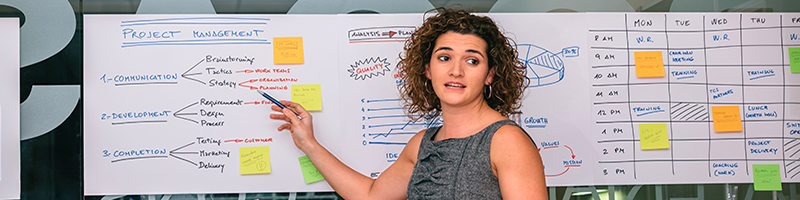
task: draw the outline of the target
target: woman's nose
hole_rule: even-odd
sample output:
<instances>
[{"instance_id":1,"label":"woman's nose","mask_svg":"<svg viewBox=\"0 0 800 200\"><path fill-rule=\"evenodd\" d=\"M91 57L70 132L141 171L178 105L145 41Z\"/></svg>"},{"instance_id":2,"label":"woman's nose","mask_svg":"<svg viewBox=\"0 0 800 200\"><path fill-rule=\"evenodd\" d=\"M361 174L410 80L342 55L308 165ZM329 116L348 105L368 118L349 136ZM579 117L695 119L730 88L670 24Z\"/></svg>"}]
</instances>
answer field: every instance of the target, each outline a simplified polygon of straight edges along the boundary
<instances>
[{"instance_id":1,"label":"woman's nose","mask_svg":"<svg viewBox=\"0 0 800 200\"><path fill-rule=\"evenodd\" d=\"M459 77L463 75L463 66L464 68L466 64L461 62L455 62L452 67L451 65L449 72L449 75L455 77Z\"/></svg>"}]
</instances>

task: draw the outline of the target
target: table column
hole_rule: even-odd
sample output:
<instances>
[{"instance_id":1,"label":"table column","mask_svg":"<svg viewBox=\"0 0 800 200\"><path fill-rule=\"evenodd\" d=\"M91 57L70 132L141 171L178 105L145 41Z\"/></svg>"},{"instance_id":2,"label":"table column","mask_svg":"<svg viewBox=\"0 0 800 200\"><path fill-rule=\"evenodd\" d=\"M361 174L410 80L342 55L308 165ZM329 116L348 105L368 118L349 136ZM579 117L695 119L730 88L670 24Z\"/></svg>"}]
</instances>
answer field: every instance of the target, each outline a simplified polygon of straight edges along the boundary
<instances>
[{"instance_id":1,"label":"table column","mask_svg":"<svg viewBox=\"0 0 800 200\"><path fill-rule=\"evenodd\" d=\"M711 164L708 158L708 150L710 134L708 120L710 119L709 114L706 79L705 54L703 22L703 15L691 14L666 14L666 26L668 42L667 61L670 97L670 115L672 139L671 146L675 171L676 176L683 179L695 177L711 177L713 172L707 169Z\"/></svg>"},{"instance_id":2,"label":"table column","mask_svg":"<svg viewBox=\"0 0 800 200\"><path fill-rule=\"evenodd\" d=\"M784 137L783 145L785 168L784 180L790 179L795 180L800 179L800 73L791 73L788 48L800 48L800 13L785 13L781 15L782 26L781 32L782 52L782 67L780 71L783 75L784 94L783 98L784 106L782 126L782 134Z\"/></svg>"},{"instance_id":3,"label":"table column","mask_svg":"<svg viewBox=\"0 0 800 200\"><path fill-rule=\"evenodd\" d=\"M741 117L743 101L743 82L742 54L740 20L740 14L706 14L704 24L706 66L708 91L707 89L708 107L712 108L718 106L739 106ZM711 177L720 182L738 179L735 177L748 177L750 170L747 161L746 135L744 131L732 132L716 132L712 121L709 121L710 140L708 153L711 163L709 170L715 172L729 172L724 175ZM715 117L711 114L711 120Z\"/></svg>"},{"instance_id":4,"label":"table column","mask_svg":"<svg viewBox=\"0 0 800 200\"><path fill-rule=\"evenodd\" d=\"M635 137L629 112L630 108L628 92L628 81L632 78L629 72L628 46L626 32L626 14L595 13L587 15L589 28L588 41L590 48L590 57L592 88L590 95L592 100L592 113L595 124L593 132L598 142L597 146L598 170L593 172L595 179L598 183L634 183L636 178L636 164Z\"/></svg>"},{"instance_id":5,"label":"table column","mask_svg":"<svg viewBox=\"0 0 800 200\"><path fill-rule=\"evenodd\" d=\"M662 58L667 58L668 40L666 33L666 20L664 14L648 14L637 13L628 15L627 22L628 27L629 59L629 97L630 107L629 111L636 138L634 139L636 143L634 149L637 156L637 172L638 180L645 181L662 181L666 174L674 175L672 164L672 148L666 149L642 150L640 139L639 126L643 124L660 123L665 123L667 128L667 137L671 139L672 133L670 119L670 84L667 76L657 77L638 77L635 65L635 58L636 52L649 52L653 51L660 52ZM665 75L669 69L665 59L663 60Z\"/></svg>"},{"instance_id":6,"label":"table column","mask_svg":"<svg viewBox=\"0 0 800 200\"><path fill-rule=\"evenodd\" d=\"M783 113L783 71L780 14L760 14L746 13L741 15L742 70L743 98L743 124L746 146L748 165L757 164L783 164L783 156L784 152L782 135Z\"/></svg>"}]
</instances>

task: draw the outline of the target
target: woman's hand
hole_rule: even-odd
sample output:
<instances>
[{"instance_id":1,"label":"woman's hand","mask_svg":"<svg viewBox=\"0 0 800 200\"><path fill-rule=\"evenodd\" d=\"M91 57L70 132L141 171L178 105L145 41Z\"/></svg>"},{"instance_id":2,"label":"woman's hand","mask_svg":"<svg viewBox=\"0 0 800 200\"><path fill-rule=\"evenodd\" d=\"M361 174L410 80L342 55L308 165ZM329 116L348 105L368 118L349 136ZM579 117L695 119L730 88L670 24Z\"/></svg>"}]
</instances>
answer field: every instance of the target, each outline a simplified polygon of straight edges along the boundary
<instances>
[{"instance_id":1,"label":"woman's hand","mask_svg":"<svg viewBox=\"0 0 800 200\"><path fill-rule=\"evenodd\" d=\"M288 122L278 127L278 131L289 130L296 147L305 152L311 147L318 144L313 134L312 116L299 104L289 101L279 101L284 105L288 107L288 108L283 109L276 105L274 105L270 108L274 111L281 112L284 114L270 114L270 119L281 120ZM302 118L302 120L297 117L289 108L293 108Z\"/></svg>"}]
</instances>

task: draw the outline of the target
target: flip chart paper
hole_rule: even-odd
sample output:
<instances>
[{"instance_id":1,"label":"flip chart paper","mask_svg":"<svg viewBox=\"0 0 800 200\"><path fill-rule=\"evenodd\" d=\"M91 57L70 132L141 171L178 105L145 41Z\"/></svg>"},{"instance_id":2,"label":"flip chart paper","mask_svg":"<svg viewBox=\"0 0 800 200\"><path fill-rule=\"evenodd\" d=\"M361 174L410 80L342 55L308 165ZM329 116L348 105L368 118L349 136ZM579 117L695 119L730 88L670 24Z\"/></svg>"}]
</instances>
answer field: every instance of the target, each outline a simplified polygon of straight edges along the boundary
<instances>
[{"instance_id":1,"label":"flip chart paper","mask_svg":"<svg viewBox=\"0 0 800 200\"><path fill-rule=\"evenodd\" d=\"M789 59L790 63L791 73L800 73L800 47L790 47L792 48L788 48Z\"/></svg>"},{"instance_id":2,"label":"flip chart paper","mask_svg":"<svg viewBox=\"0 0 800 200\"><path fill-rule=\"evenodd\" d=\"M0 17L0 72L0 90L3 94L0 98L0 135L0 199L20 199L20 134L20 105L19 101L20 87L20 18ZM35 102L34 97L30 97L27 102ZM36 123L36 126L47 126L40 123Z\"/></svg>"},{"instance_id":3,"label":"flip chart paper","mask_svg":"<svg viewBox=\"0 0 800 200\"><path fill-rule=\"evenodd\" d=\"M1 144L2 144L1 140L0 141L0 172L2 172L2 155L3 149ZM2 115L0 115L0 136L4 135L3 134L2 127ZM2 107L0 104L0 113L2 113ZM0 173L0 180L2 180L2 173ZM3 138L1 137L0 137L0 139Z\"/></svg>"},{"instance_id":4,"label":"flip chart paper","mask_svg":"<svg viewBox=\"0 0 800 200\"><path fill-rule=\"evenodd\" d=\"M324 178L320 173L315 167L308 157L309 156L303 156L298 158L305 182L307 184L315 182L322 180L324 180Z\"/></svg>"},{"instance_id":5,"label":"flip chart paper","mask_svg":"<svg viewBox=\"0 0 800 200\"><path fill-rule=\"evenodd\" d=\"M240 157L240 174L256 174L271 173L270 161L270 157L269 146L261 146L257 147L242 147L239 149Z\"/></svg>"},{"instance_id":6,"label":"flip chart paper","mask_svg":"<svg viewBox=\"0 0 800 200\"><path fill-rule=\"evenodd\" d=\"M274 64L303 64L304 62L303 40L302 37L277 37L273 39L274 41L273 48L274 60Z\"/></svg>"},{"instance_id":7,"label":"flip chart paper","mask_svg":"<svg viewBox=\"0 0 800 200\"><path fill-rule=\"evenodd\" d=\"M292 95L292 102L300 103L306 110L311 111L318 111L322 110L321 88L321 84L309 84L305 85L291 85Z\"/></svg>"},{"instance_id":8,"label":"flip chart paper","mask_svg":"<svg viewBox=\"0 0 800 200\"><path fill-rule=\"evenodd\" d=\"M2 151L3 153L2 145L1 145L0 146L0 172L2 172ZM2 115L0 115L0 136L4 135L3 134L2 127ZM0 104L0 113L2 113L2 107ZM0 180L2 180L2 173L0 173ZM2 144L1 141L0 139L0 143L0 144ZM2 137L0 137L1 140Z\"/></svg>"},{"instance_id":9,"label":"flip chart paper","mask_svg":"<svg viewBox=\"0 0 800 200\"><path fill-rule=\"evenodd\" d=\"M753 164L753 175L754 189L757 191L772 191L776 190L778 191L782 190L781 183L780 170L780 166L777 164Z\"/></svg>"},{"instance_id":10,"label":"flip chart paper","mask_svg":"<svg viewBox=\"0 0 800 200\"><path fill-rule=\"evenodd\" d=\"M712 106L712 114L715 132L735 132L742 131L742 124L739 110L739 106Z\"/></svg>"},{"instance_id":11,"label":"flip chart paper","mask_svg":"<svg viewBox=\"0 0 800 200\"><path fill-rule=\"evenodd\" d=\"M666 149L670 148L667 127L666 123L657 123L653 124L639 124L639 134L641 149L645 150L652 149Z\"/></svg>"},{"instance_id":12,"label":"flip chart paper","mask_svg":"<svg viewBox=\"0 0 800 200\"><path fill-rule=\"evenodd\" d=\"M339 91L337 73L345 69L334 64L337 59L337 32L319 30L337 30L337 17L328 15L236 15L85 15L84 49L86 57L84 68L86 103L84 124L86 136L84 150L91 153L84 157L85 195L228 193L333 191L327 183L305 184L296 159L304 154L291 142L291 134L275 129L286 122L270 119L272 103L253 90L262 90L280 100L291 100L291 84L320 84L326 86L323 92L325 111L316 111L314 127L318 132L340 130ZM274 65L274 37L302 37L304 60L302 64ZM240 168L240 147L269 146L269 174L242 175L247 168ZM336 131L332 134L320 134L318 140L337 156L342 154L340 140L343 134ZM114 157L115 150L154 152L143 159L131 153ZM159 170L146 172L137 170L149 166L158 166ZM137 171L141 173L113 173L113 171ZM116 114L122 114L130 117L112 117ZM19 108L19 96L14 105ZM5 111L9 104L3 104ZM149 184L141 184L145 179Z\"/></svg>"},{"instance_id":13,"label":"flip chart paper","mask_svg":"<svg viewBox=\"0 0 800 200\"><path fill-rule=\"evenodd\" d=\"M651 51L649 52L634 52L635 59L636 73L637 77L661 77L665 76L665 73L663 63L662 52L658 51Z\"/></svg>"}]
</instances>

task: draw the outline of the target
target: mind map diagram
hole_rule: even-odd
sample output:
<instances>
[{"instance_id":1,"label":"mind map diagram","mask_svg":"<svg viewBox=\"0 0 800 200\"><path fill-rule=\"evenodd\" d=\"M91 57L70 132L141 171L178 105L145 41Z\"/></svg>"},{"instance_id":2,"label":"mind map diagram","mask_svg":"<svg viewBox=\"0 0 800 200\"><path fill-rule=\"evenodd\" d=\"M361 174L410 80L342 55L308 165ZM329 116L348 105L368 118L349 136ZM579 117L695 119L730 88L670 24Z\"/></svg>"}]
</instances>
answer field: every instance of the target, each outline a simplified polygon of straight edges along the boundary
<instances>
[{"instance_id":1,"label":"mind map diagram","mask_svg":"<svg viewBox=\"0 0 800 200\"><path fill-rule=\"evenodd\" d=\"M178 72L126 75L128 74L102 75L99 80L106 84L110 84L114 87L163 86L185 83L202 85L211 89L237 89L275 91L288 90L289 86L282 84L298 82L298 78L291 77L291 67L277 67L249 68L257 58L245 56L220 56L206 55L182 73ZM223 127L230 124L225 121L228 112L235 113L229 109L247 109L253 106L268 106L273 103L254 93L248 100L238 98L220 99L206 98L202 97L195 101L174 109L154 109L129 111L111 110L101 113L99 121L108 122L112 126L130 126L168 123L173 119L206 128ZM217 138L201 136L194 138L187 138L191 142L187 144L179 144L172 148L167 147L132 149L103 149L101 155L112 163L141 160L173 158L189 164L200 170L214 169L221 173L225 172L225 167L231 157L230 147L222 147L236 144L259 143L268 144L273 142L273 138L268 137L250 138ZM243 80L233 80L234 75L265 76L272 76L277 75L283 77L254 77ZM212 157L219 157L216 162L203 161ZM233 155L235 162L238 155Z\"/></svg>"}]
</instances>

